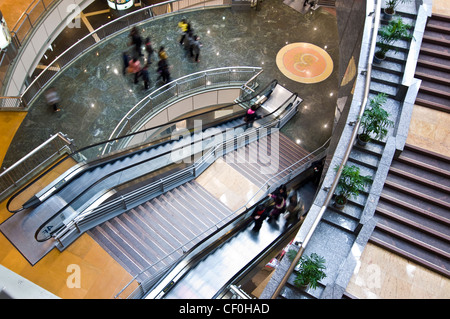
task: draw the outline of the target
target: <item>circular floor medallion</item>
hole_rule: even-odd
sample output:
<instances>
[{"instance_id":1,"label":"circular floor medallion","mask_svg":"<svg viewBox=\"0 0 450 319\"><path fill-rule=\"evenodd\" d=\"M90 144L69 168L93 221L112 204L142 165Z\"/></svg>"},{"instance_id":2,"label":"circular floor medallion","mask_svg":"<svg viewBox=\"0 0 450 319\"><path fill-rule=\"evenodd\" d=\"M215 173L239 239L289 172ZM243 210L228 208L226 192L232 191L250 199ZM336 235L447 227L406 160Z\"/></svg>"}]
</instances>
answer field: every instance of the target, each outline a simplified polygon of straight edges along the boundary
<instances>
[{"instance_id":1,"label":"circular floor medallion","mask_svg":"<svg viewBox=\"0 0 450 319\"><path fill-rule=\"evenodd\" d=\"M329 54L321 48L315 45L308 43L294 43L284 46L278 53L276 59L277 66L283 74L292 80L303 83L315 83L323 81L332 73L333 67L333 62Z\"/></svg>"}]
</instances>

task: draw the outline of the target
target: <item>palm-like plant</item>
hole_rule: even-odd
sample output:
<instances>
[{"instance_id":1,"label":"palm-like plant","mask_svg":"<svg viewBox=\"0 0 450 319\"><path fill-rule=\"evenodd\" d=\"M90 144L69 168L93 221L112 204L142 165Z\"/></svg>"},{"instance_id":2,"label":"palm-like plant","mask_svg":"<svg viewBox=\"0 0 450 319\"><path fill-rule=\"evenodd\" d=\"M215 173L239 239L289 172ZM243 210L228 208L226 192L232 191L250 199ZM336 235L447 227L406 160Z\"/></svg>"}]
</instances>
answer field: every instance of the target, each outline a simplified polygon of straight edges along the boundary
<instances>
[{"instance_id":1,"label":"palm-like plant","mask_svg":"<svg viewBox=\"0 0 450 319\"><path fill-rule=\"evenodd\" d=\"M369 103L370 107L365 110L361 118L360 124L363 130L359 137L363 142L369 142L372 138L370 134L374 134L374 139L383 139L387 135L389 126L393 128L394 122L389 119L390 114L382 108L387 99L387 95L384 93L380 93L371 99Z\"/></svg>"},{"instance_id":2,"label":"palm-like plant","mask_svg":"<svg viewBox=\"0 0 450 319\"><path fill-rule=\"evenodd\" d=\"M342 171L336 188L337 192L337 195L335 199L335 202L340 205L345 205L348 199L352 197L357 198L361 192L365 190L365 187L371 184L372 180L371 176L364 176L360 174L360 168L354 165L351 166L345 165ZM335 166L335 170L338 170L339 166Z\"/></svg>"},{"instance_id":3,"label":"palm-like plant","mask_svg":"<svg viewBox=\"0 0 450 319\"><path fill-rule=\"evenodd\" d=\"M324 270L326 269L325 263L325 259L321 256L320 256L315 253L313 253L309 256L302 256L298 265L298 271L293 283L298 287L304 287L308 285L313 289L317 288L318 282L326 277Z\"/></svg>"},{"instance_id":4,"label":"palm-like plant","mask_svg":"<svg viewBox=\"0 0 450 319\"><path fill-rule=\"evenodd\" d=\"M379 34L379 41L377 41L377 45L378 49L375 54L376 57L380 59L384 59L388 51L393 50L397 53L397 48L393 46L394 42L403 38L410 39L413 37L410 33L411 25L404 23L401 17L398 17L379 29L378 36Z\"/></svg>"}]
</instances>

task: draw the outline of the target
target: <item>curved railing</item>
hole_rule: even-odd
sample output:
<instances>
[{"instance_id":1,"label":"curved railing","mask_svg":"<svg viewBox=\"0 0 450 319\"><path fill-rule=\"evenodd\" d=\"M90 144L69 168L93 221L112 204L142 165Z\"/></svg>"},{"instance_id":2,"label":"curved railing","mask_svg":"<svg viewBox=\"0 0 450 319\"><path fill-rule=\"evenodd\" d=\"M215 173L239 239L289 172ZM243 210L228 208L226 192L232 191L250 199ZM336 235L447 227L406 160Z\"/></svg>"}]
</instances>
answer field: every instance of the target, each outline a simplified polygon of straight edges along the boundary
<instances>
[{"instance_id":1,"label":"curved railing","mask_svg":"<svg viewBox=\"0 0 450 319\"><path fill-rule=\"evenodd\" d=\"M236 85L241 85L246 81L245 85L249 87L253 88L257 77L262 72L262 68L258 67L236 66L231 67L226 67L211 69L190 74L179 78L159 88L143 98L134 106L128 112L119 122L113 130L109 138L110 140L129 133L139 130L143 123L147 121L149 114L154 115L158 113L165 107L171 103L183 97L196 94L200 90L205 91L223 86ZM247 82L249 78L253 83ZM108 150L105 148L104 153Z\"/></svg>"}]
</instances>

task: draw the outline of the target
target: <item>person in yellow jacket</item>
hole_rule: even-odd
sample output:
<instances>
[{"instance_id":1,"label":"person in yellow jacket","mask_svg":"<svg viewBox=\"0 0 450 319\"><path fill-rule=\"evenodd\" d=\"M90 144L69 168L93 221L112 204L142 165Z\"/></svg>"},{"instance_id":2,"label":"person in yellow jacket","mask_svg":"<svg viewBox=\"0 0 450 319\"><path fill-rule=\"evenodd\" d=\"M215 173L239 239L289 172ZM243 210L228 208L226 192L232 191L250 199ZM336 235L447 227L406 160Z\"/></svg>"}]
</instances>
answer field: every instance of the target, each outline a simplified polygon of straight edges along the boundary
<instances>
[{"instance_id":1,"label":"person in yellow jacket","mask_svg":"<svg viewBox=\"0 0 450 319\"><path fill-rule=\"evenodd\" d=\"M182 19L178 24L178 26L180 29L182 33L182 35L180 40L179 42L182 46L187 33L190 31L190 25L187 21L186 19Z\"/></svg>"}]
</instances>

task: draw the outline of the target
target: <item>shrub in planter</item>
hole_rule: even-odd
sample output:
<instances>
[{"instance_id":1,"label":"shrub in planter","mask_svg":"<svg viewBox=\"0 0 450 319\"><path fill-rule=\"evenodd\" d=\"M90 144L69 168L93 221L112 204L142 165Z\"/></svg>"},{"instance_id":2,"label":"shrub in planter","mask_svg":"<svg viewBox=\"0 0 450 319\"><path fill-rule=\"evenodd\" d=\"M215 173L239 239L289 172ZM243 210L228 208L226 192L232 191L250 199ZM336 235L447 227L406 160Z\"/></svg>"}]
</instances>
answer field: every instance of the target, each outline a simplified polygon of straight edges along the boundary
<instances>
[{"instance_id":1,"label":"shrub in planter","mask_svg":"<svg viewBox=\"0 0 450 319\"><path fill-rule=\"evenodd\" d=\"M315 253L313 253L309 256L302 256L297 266L296 265L297 274L294 280L294 284L298 287L304 289L309 285L313 289L317 288L318 282L326 277L324 270L326 269L325 263L325 259L321 256L320 256ZM288 252L288 256L292 261L295 257L296 253L293 249Z\"/></svg>"},{"instance_id":2,"label":"shrub in planter","mask_svg":"<svg viewBox=\"0 0 450 319\"><path fill-rule=\"evenodd\" d=\"M401 17L397 17L386 25L380 28L378 34L379 39L377 42L377 50L375 53L375 62L380 62L385 59L387 53L391 50L397 51L393 44L394 42L403 38L410 39L413 37L410 33L411 25L404 23Z\"/></svg>"},{"instance_id":3,"label":"shrub in planter","mask_svg":"<svg viewBox=\"0 0 450 319\"><path fill-rule=\"evenodd\" d=\"M383 139L387 135L389 126L393 128L394 122L389 119L390 114L382 107L387 99L387 95L383 93L379 93L368 102L370 107L365 110L361 118L360 125L363 131L358 135L358 139L364 143L370 142L372 138L371 135L376 139Z\"/></svg>"},{"instance_id":4,"label":"shrub in planter","mask_svg":"<svg viewBox=\"0 0 450 319\"><path fill-rule=\"evenodd\" d=\"M394 15L396 12L396 8L399 4L403 4L411 2L413 0L386 0L386 7L384 8L384 12L389 15Z\"/></svg>"},{"instance_id":5,"label":"shrub in planter","mask_svg":"<svg viewBox=\"0 0 450 319\"><path fill-rule=\"evenodd\" d=\"M351 166L345 165L342 171L336 188L337 192L337 196L335 198L335 202L338 206L342 206L346 204L348 199L352 197L356 199L363 190L372 182L372 178L369 176L364 176L360 174L360 168L354 165ZM336 166L335 168L336 172L340 166Z\"/></svg>"}]
</instances>

